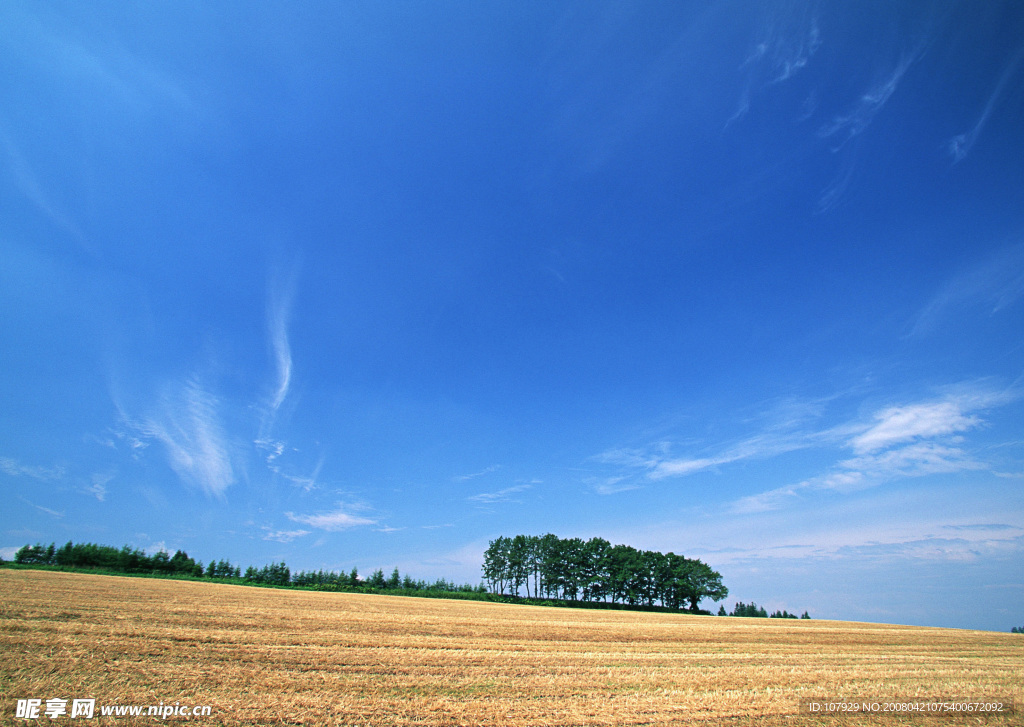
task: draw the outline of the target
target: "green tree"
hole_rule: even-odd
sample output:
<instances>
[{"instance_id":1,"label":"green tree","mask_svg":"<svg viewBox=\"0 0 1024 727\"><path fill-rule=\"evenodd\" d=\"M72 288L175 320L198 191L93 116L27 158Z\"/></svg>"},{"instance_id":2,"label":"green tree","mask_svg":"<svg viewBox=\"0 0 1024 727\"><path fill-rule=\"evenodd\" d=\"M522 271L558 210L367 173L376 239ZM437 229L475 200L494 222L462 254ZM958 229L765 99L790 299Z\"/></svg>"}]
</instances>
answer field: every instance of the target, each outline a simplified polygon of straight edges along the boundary
<instances>
[{"instance_id":1,"label":"green tree","mask_svg":"<svg viewBox=\"0 0 1024 727\"><path fill-rule=\"evenodd\" d=\"M485 551L484 562L484 577L493 592L505 595L505 589L511 585L510 551L512 542L510 538L501 536L489 542L489 548Z\"/></svg>"},{"instance_id":2,"label":"green tree","mask_svg":"<svg viewBox=\"0 0 1024 727\"><path fill-rule=\"evenodd\" d=\"M392 589L397 589L401 588L402 583L400 574L399 573L399 569L395 567L387 581L387 588Z\"/></svg>"},{"instance_id":3,"label":"green tree","mask_svg":"<svg viewBox=\"0 0 1024 727\"><path fill-rule=\"evenodd\" d=\"M721 574L715 571L711 567L699 560L693 560L689 575L689 589L690 610L695 613L699 611L699 601L705 598L709 598L713 601L717 602L727 597L729 592L722 582Z\"/></svg>"}]
</instances>

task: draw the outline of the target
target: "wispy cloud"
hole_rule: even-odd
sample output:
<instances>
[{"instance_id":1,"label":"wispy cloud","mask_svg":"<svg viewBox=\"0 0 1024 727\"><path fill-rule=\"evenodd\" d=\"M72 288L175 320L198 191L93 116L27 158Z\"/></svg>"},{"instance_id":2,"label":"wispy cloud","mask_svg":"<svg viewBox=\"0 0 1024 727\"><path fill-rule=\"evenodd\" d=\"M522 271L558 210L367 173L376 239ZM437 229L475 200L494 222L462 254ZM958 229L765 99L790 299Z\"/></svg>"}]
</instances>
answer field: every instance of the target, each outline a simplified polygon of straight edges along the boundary
<instances>
[{"instance_id":1,"label":"wispy cloud","mask_svg":"<svg viewBox=\"0 0 1024 727\"><path fill-rule=\"evenodd\" d=\"M278 274L272 277L269 285L266 306L266 334L274 365L275 376L272 391L261 407L262 411L258 434L254 441L255 446L266 453L265 457L268 468L277 474L281 474L280 468L275 462L285 451L286 443L273 436L274 426L281 408L288 396L292 381L293 362L288 330L297 280L297 264L286 274ZM315 476L313 481L300 484L308 489L315 483Z\"/></svg>"},{"instance_id":2,"label":"wispy cloud","mask_svg":"<svg viewBox=\"0 0 1024 727\"><path fill-rule=\"evenodd\" d=\"M86 489L87 493L95 497L98 501L102 502L106 500L107 490L106 485L116 476L116 472L107 472L105 473L96 473L92 475L91 480L92 484Z\"/></svg>"},{"instance_id":3,"label":"wispy cloud","mask_svg":"<svg viewBox=\"0 0 1024 727\"><path fill-rule=\"evenodd\" d=\"M653 481L674 477L680 477L742 460L767 458L815 445L817 438L806 433L788 433L768 432L736 442L719 453L711 456L670 458L662 454L653 454L649 456L635 458L634 463L642 466L648 470L646 476Z\"/></svg>"},{"instance_id":4,"label":"wispy cloud","mask_svg":"<svg viewBox=\"0 0 1024 727\"><path fill-rule=\"evenodd\" d=\"M978 119L969 131L952 137L946 144L947 150L952 157L955 164L963 160L969 153L976 142L991 115L998 100L1010 79L1014 76L1024 56L1024 48L1021 48L1008 63L1000 77L992 93L989 97Z\"/></svg>"},{"instance_id":5,"label":"wispy cloud","mask_svg":"<svg viewBox=\"0 0 1024 727\"><path fill-rule=\"evenodd\" d=\"M280 468L272 468L277 473L296 486L307 492L317 489L317 483L325 461L322 456L318 461L312 473L308 476L292 475L281 471Z\"/></svg>"},{"instance_id":6,"label":"wispy cloud","mask_svg":"<svg viewBox=\"0 0 1024 727\"><path fill-rule=\"evenodd\" d=\"M268 465L272 465L276 459L282 455L286 446L284 442L266 438L259 438L254 441L256 447L266 452L265 460Z\"/></svg>"},{"instance_id":7,"label":"wispy cloud","mask_svg":"<svg viewBox=\"0 0 1024 727\"><path fill-rule=\"evenodd\" d=\"M923 335L934 331L950 316L959 311L981 309L987 315L994 315L1017 301L1024 293L1024 243L1017 243L999 248L978 263L952 278L928 303L920 313L913 326L910 336Z\"/></svg>"},{"instance_id":8,"label":"wispy cloud","mask_svg":"<svg viewBox=\"0 0 1024 727\"><path fill-rule=\"evenodd\" d=\"M271 284L267 304L267 332L276 368L276 384L269 405L271 418L276 415L288 394L292 375L292 357L288 334L288 327L297 279L297 268L293 268L289 274Z\"/></svg>"},{"instance_id":9,"label":"wispy cloud","mask_svg":"<svg viewBox=\"0 0 1024 727\"><path fill-rule=\"evenodd\" d=\"M777 12L765 25L761 38L751 50L739 69L746 77L736 111L725 123L726 128L747 114L752 106L752 97L772 87L790 80L806 67L822 45L821 30L816 16L799 11L789 13Z\"/></svg>"},{"instance_id":10,"label":"wispy cloud","mask_svg":"<svg viewBox=\"0 0 1024 727\"><path fill-rule=\"evenodd\" d=\"M211 496L222 497L225 491L235 480L227 438L223 431L218 413L219 399L205 389L194 376L188 380L177 390L169 389L163 397L158 413L140 423L128 422L140 435L161 441L166 450L170 466L183 481L198 487Z\"/></svg>"},{"instance_id":11,"label":"wispy cloud","mask_svg":"<svg viewBox=\"0 0 1024 727\"><path fill-rule=\"evenodd\" d=\"M61 83L74 83L76 87L85 86L94 94L138 112L145 112L156 106L173 109L180 115L184 112L195 113L199 110L178 78L147 58L132 51L114 35L91 35L72 25L50 22L36 12L22 16L18 25L21 34L13 39L21 42L22 52L45 58L47 69L60 77Z\"/></svg>"},{"instance_id":12,"label":"wispy cloud","mask_svg":"<svg viewBox=\"0 0 1024 727\"><path fill-rule=\"evenodd\" d=\"M705 451L688 457L671 456L672 446L662 441L646 449L622 448L610 450L594 458L598 462L618 468L618 473L606 475L604 495L631 488L636 475L653 482L684 478L751 459L769 459L800 450L816 450L815 459L831 456L833 461L817 476L736 499L729 508L736 513L765 512L783 507L812 491L849 493L896 479L991 468L962 446L965 435L986 425L984 412L1019 398L1015 390L994 388L985 382L969 382L945 389L933 399L883 407L868 418L842 422L828 427L821 426L820 416L808 418L805 414L818 410L817 404L796 408L760 433L710 452ZM601 484L602 480L593 476L586 484Z\"/></svg>"},{"instance_id":13,"label":"wispy cloud","mask_svg":"<svg viewBox=\"0 0 1024 727\"><path fill-rule=\"evenodd\" d=\"M528 484L523 484L510 487L494 492L489 492L481 493L468 497L468 501L486 504L490 504L498 502L507 502L513 500L512 495L531 489L532 485Z\"/></svg>"},{"instance_id":14,"label":"wispy cloud","mask_svg":"<svg viewBox=\"0 0 1024 727\"><path fill-rule=\"evenodd\" d=\"M501 467L501 465L492 465L480 471L464 475L453 477L453 481L467 481L498 471Z\"/></svg>"},{"instance_id":15,"label":"wispy cloud","mask_svg":"<svg viewBox=\"0 0 1024 727\"><path fill-rule=\"evenodd\" d=\"M339 531L354 527L366 525L374 525L378 521L353 514L349 511L361 509L353 506L348 506L340 502L338 506L334 511L309 515L299 515L289 512L285 513L286 517L292 521L302 523L318 529L330 531Z\"/></svg>"},{"instance_id":16,"label":"wispy cloud","mask_svg":"<svg viewBox=\"0 0 1024 727\"><path fill-rule=\"evenodd\" d=\"M848 114L834 118L832 122L821 127L818 133L821 138L837 138L837 144L832 151L837 151L849 141L864 132L896 91L903 77L921 54L920 50L902 57L889 74L864 93Z\"/></svg>"},{"instance_id":17,"label":"wispy cloud","mask_svg":"<svg viewBox=\"0 0 1024 727\"><path fill-rule=\"evenodd\" d=\"M890 407L875 414L874 418L876 423L866 431L852 439L850 444L857 453L869 452L888 447L896 443L965 431L978 425L981 420L964 412L960 403L954 400L948 400Z\"/></svg>"},{"instance_id":18,"label":"wispy cloud","mask_svg":"<svg viewBox=\"0 0 1024 727\"><path fill-rule=\"evenodd\" d=\"M837 489L844 483L842 478L848 478L850 482L864 479L875 480L897 477L911 477L983 468L985 465L977 461L961 448L933 442L918 443L841 461L837 466L847 471L837 473L825 479L825 483Z\"/></svg>"},{"instance_id":19,"label":"wispy cloud","mask_svg":"<svg viewBox=\"0 0 1024 727\"><path fill-rule=\"evenodd\" d=\"M796 496L800 489L803 489L804 485L789 485L749 496L742 497L732 504L731 511L738 514L748 514L765 512L778 509L784 505L787 501Z\"/></svg>"},{"instance_id":20,"label":"wispy cloud","mask_svg":"<svg viewBox=\"0 0 1024 727\"><path fill-rule=\"evenodd\" d=\"M775 38L770 47L768 43L761 44L765 51L763 57L770 63L772 75L771 84L780 83L788 80L806 66L822 45L820 28L816 18L810 17L804 29L799 32L783 34Z\"/></svg>"},{"instance_id":21,"label":"wispy cloud","mask_svg":"<svg viewBox=\"0 0 1024 727\"><path fill-rule=\"evenodd\" d=\"M254 440L255 447L265 453L265 461L268 468L274 474L307 492L317 489L321 472L325 463L325 457L321 455L311 473L307 475L294 473L294 468L285 465L278 461L285 452L286 444L280 441L264 438Z\"/></svg>"},{"instance_id":22,"label":"wispy cloud","mask_svg":"<svg viewBox=\"0 0 1024 727\"><path fill-rule=\"evenodd\" d=\"M962 386L953 389L942 399L884 408L874 414L872 424L864 425L850 424L833 430L856 432L844 442L844 448L853 451L855 457L840 459L824 474L800 482L742 498L733 503L732 510L738 513L764 512L782 507L801 493L819 490L847 492L875 486L894 479L985 469L988 465L978 460L958 445L964 433L983 425L984 421L978 412L1006 403L1014 398L1014 393L975 386Z\"/></svg>"},{"instance_id":23,"label":"wispy cloud","mask_svg":"<svg viewBox=\"0 0 1024 727\"><path fill-rule=\"evenodd\" d=\"M266 541L271 541L283 543L289 543L296 539L310 534L313 531L305 530L272 530L268 528L264 528L265 532L262 539Z\"/></svg>"},{"instance_id":24,"label":"wispy cloud","mask_svg":"<svg viewBox=\"0 0 1024 727\"><path fill-rule=\"evenodd\" d=\"M16 477L29 477L41 481L53 481L58 480L64 477L66 472L64 467L59 466L47 467L25 465L12 458L6 457L0 457L0 471L8 475Z\"/></svg>"},{"instance_id":25,"label":"wispy cloud","mask_svg":"<svg viewBox=\"0 0 1024 727\"><path fill-rule=\"evenodd\" d=\"M587 483L591 485L598 494L603 495L610 495L633 490L640 489L641 485L632 478L624 476L614 476L601 479L591 478Z\"/></svg>"},{"instance_id":26,"label":"wispy cloud","mask_svg":"<svg viewBox=\"0 0 1024 727\"><path fill-rule=\"evenodd\" d=\"M0 125L0 146L6 153L8 163L5 165L11 172L17 187L32 204L58 228L67 233L79 246L87 251L92 252L86 241L86 237L67 213L46 190L25 155L7 132Z\"/></svg>"},{"instance_id":27,"label":"wispy cloud","mask_svg":"<svg viewBox=\"0 0 1024 727\"><path fill-rule=\"evenodd\" d=\"M58 518L63 518L65 513L62 511L57 511L35 503L22 496L18 498L27 504L51 516Z\"/></svg>"}]
</instances>

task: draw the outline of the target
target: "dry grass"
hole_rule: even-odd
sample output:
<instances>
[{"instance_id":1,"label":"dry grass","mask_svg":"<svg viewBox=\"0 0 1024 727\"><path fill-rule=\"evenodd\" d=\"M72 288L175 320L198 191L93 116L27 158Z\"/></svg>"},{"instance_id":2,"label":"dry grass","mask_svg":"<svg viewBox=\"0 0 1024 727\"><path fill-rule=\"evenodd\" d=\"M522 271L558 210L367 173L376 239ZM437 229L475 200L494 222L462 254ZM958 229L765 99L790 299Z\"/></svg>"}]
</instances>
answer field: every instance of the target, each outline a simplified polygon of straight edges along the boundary
<instances>
[{"instance_id":1,"label":"dry grass","mask_svg":"<svg viewBox=\"0 0 1024 727\"><path fill-rule=\"evenodd\" d=\"M212 704L214 716L189 720L204 724L408 725L921 724L1024 724L1024 714L993 716L813 718L797 712L797 703L811 698L901 700L1008 698L1024 703L1024 638L1011 634L835 622L698 617L669 614L575 610L456 601L259 589L225 585L32 571L0 571L0 724L32 724L14 718L16 698L95 697L98 704ZM35 724L154 724L156 718L99 718L39 720Z\"/></svg>"}]
</instances>

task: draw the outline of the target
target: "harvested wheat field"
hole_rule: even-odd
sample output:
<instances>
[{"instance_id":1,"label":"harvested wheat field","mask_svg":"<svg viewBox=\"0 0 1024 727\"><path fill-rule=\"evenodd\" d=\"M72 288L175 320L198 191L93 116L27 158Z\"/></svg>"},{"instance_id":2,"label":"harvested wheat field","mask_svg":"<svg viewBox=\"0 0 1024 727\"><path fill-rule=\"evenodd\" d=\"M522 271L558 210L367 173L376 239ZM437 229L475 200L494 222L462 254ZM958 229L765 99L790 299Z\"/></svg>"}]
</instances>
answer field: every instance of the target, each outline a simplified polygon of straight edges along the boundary
<instances>
[{"instance_id":1,"label":"harvested wheat field","mask_svg":"<svg viewBox=\"0 0 1024 727\"><path fill-rule=\"evenodd\" d=\"M794 725L829 724L1023 724L1024 714L817 716L798 711L799 702L813 699L899 701L1014 699L1020 704L1024 695L1024 638L1009 634L837 622L749 619L548 608L458 601L276 590L191 582L36 571L0 570L0 689L4 724L155 724L163 721L218 725L622 725L723 724ZM162 705L210 706L211 715L194 717L101 716L100 705ZM17 701L25 698L68 699L68 715L27 721L16 717ZM71 699L95 698L94 719L71 718Z\"/></svg>"}]
</instances>

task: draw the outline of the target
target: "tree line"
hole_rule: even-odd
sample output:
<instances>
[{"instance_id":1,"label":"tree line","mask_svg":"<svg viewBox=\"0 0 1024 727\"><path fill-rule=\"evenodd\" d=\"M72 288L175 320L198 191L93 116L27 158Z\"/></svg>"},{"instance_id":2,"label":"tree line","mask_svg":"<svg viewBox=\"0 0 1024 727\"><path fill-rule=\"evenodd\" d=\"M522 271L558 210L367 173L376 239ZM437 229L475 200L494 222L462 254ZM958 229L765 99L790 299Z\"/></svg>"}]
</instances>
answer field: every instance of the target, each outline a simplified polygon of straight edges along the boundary
<instances>
[{"instance_id":1,"label":"tree line","mask_svg":"<svg viewBox=\"0 0 1024 727\"><path fill-rule=\"evenodd\" d=\"M501 536L490 542L484 556L483 576L492 593L519 596L524 590L527 598L595 601L683 609L700 614L699 602L706 597L718 602L729 594L720 574L701 561L670 553L639 550L627 545L613 545L607 540L595 537L585 541L578 538L563 539L551 534L540 536L517 535L512 537Z\"/></svg>"},{"instance_id":2,"label":"tree line","mask_svg":"<svg viewBox=\"0 0 1024 727\"><path fill-rule=\"evenodd\" d=\"M798 619L796 615L792 614L785 610L773 612L770 616L763 607L758 607L756 603L745 604L741 601L736 603L731 613L726 612L724 606L721 606L717 615L722 616L754 617L767 618L781 618ZM806 611L798 618L803 619L810 619L808 612Z\"/></svg>"},{"instance_id":3,"label":"tree line","mask_svg":"<svg viewBox=\"0 0 1024 727\"><path fill-rule=\"evenodd\" d=\"M284 561L257 568L249 565L245 570L225 559L212 560L205 567L180 549L172 555L162 550L151 555L127 545L119 548L91 543L74 543L70 541L62 546L25 545L15 553L14 563L28 565L40 565L101 570L129 574L150 574L177 577L210 578L243 583L312 588L320 590L379 590L460 593L481 593L487 590L481 585L457 584L442 578L431 582L414 579L407 574L403 577L396 567L388 578L381 569L374 571L368 579L361 578L356 567L347 574L321 570L292 572Z\"/></svg>"},{"instance_id":4,"label":"tree line","mask_svg":"<svg viewBox=\"0 0 1024 727\"><path fill-rule=\"evenodd\" d=\"M460 584L441 578L430 582L402 575L396 567L387 577L381 568L364 579L354 567L349 573L320 570L292 572L284 561L263 566L243 568L225 559L212 560L206 565L178 549L173 555L163 550L150 554L126 545L120 549L92 543L67 543L63 546L25 545L15 553L14 563L139 575L218 580L222 582L333 591L382 592L397 594L512 602L522 602L522 593L537 603L608 608L667 608L702 613L697 606L705 596L718 601L728 596L720 575L701 561L619 545L613 546L601 539L561 539L550 535L503 537L491 542L485 555L484 574L489 586ZM718 616L770 617L762 606L738 602L730 614L720 607ZM783 610L771 614L770 618L797 618ZM810 618L806 612L799 618Z\"/></svg>"}]
</instances>

